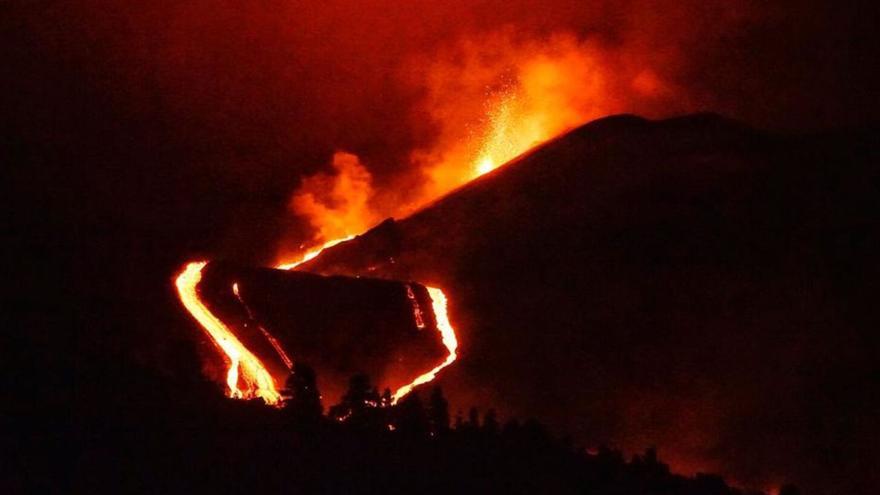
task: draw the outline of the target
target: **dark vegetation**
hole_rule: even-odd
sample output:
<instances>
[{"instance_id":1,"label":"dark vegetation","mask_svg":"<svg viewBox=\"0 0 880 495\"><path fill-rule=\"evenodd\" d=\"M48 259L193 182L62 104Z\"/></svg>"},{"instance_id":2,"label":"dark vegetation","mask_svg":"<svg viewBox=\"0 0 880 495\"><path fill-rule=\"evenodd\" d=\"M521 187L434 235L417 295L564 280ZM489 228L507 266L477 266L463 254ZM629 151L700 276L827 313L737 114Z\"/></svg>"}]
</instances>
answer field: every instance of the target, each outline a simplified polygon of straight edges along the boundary
<instances>
[{"instance_id":1,"label":"dark vegetation","mask_svg":"<svg viewBox=\"0 0 880 495\"><path fill-rule=\"evenodd\" d=\"M668 494L731 495L745 492L729 487L719 476L702 474L690 478L672 474L652 447L628 460L618 451L602 448L589 452L567 440L554 437L536 420L500 422L494 410L451 412L440 388L426 386L391 406L390 391L379 392L365 375L354 375L341 402L324 411L313 370L299 364L287 380L285 407L278 409L267 407L260 400L240 401L223 398L215 385L194 372L187 381L164 381L144 369L139 380L132 369L101 370L90 396L81 396L77 403L75 435L65 440L76 449L69 461L45 464L45 448L34 446L15 467L20 480L47 491L61 490L76 493L379 493ZM102 401L100 389L127 382L130 399ZM181 367L197 362L182 354ZM70 478L60 477L58 469L68 469Z\"/></svg>"}]
</instances>

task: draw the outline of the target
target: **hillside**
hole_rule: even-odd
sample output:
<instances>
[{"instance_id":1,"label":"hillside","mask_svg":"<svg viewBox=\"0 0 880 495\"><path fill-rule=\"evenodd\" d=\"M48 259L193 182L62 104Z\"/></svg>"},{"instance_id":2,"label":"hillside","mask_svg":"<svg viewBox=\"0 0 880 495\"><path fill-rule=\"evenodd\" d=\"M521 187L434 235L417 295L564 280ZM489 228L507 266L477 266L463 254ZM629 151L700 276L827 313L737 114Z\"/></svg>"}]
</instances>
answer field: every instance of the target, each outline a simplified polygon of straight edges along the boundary
<instances>
[{"instance_id":1,"label":"hillside","mask_svg":"<svg viewBox=\"0 0 880 495\"><path fill-rule=\"evenodd\" d=\"M440 378L453 404L499 405L503 414L538 417L580 439L615 444L634 451L660 444L674 469L686 471L713 469L748 483L768 483L785 473L806 485L835 489L861 487L872 456L863 457L865 465L838 465L828 473L828 462L847 449L872 449L867 439L878 431L864 397L877 392L876 312L872 309L878 271L878 165L870 131L793 137L763 133L710 114L654 122L631 116L610 117L583 126L474 181L407 218L387 221L353 240L327 250L302 269L322 274L367 275L441 286L450 297L450 316L459 332L462 358Z\"/></svg>"}]
</instances>

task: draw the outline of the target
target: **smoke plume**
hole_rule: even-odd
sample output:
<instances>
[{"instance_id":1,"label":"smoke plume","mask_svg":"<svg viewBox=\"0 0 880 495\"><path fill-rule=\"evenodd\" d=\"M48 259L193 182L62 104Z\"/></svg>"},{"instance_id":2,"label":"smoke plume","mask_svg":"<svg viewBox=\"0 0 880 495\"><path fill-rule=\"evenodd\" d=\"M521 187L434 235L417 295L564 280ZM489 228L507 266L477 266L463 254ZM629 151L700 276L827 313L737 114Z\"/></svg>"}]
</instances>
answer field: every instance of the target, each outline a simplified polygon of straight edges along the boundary
<instances>
[{"instance_id":1,"label":"smoke plume","mask_svg":"<svg viewBox=\"0 0 880 495\"><path fill-rule=\"evenodd\" d=\"M293 210L307 219L316 232L315 241L323 242L360 233L369 228L377 219L370 206L370 200L374 193L370 173L354 154L336 151L332 159L333 175L322 173L306 178L295 192L290 205Z\"/></svg>"}]
</instances>

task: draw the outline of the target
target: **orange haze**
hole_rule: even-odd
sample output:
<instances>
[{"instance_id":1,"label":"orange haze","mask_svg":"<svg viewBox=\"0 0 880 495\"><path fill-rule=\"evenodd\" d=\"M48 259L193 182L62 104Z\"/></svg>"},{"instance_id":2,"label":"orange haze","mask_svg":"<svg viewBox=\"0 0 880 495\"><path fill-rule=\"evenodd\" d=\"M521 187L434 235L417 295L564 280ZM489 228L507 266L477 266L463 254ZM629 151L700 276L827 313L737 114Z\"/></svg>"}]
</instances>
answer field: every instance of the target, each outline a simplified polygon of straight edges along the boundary
<instances>
[{"instance_id":1,"label":"orange haze","mask_svg":"<svg viewBox=\"0 0 880 495\"><path fill-rule=\"evenodd\" d=\"M279 404L280 397L272 377L261 361L244 346L235 335L202 301L198 293L198 286L201 281L203 268L207 265L206 261L188 262L175 279L175 283L181 302L193 317L197 320L208 335L225 356L228 364L227 379L228 393L230 397L239 398L259 397L273 405ZM244 387L243 391L241 385L243 381Z\"/></svg>"},{"instance_id":2,"label":"orange haze","mask_svg":"<svg viewBox=\"0 0 880 495\"><path fill-rule=\"evenodd\" d=\"M436 146L413 153L413 160L426 175L422 200L429 201L475 177L493 169L535 146L589 120L619 111L622 107L609 89L609 82L600 52L592 43L569 34L559 34L546 38L520 40L507 30L490 35L465 40L439 56L429 70L426 79L428 112L441 128Z\"/></svg>"},{"instance_id":3,"label":"orange haze","mask_svg":"<svg viewBox=\"0 0 880 495\"><path fill-rule=\"evenodd\" d=\"M321 245L331 240L357 235L387 216L404 216L476 177L492 170L530 149L587 121L626 109L624 102L634 99L651 99L669 94L670 86L649 68L623 63L606 48L568 33L535 38L519 38L509 29L490 34L464 39L438 53L429 61L419 58L410 60L405 76L407 83L418 87L424 95L422 106L438 132L432 145L411 151L408 165L382 187L374 187L370 170L352 153L337 151L331 161L332 173L320 172L303 180L293 195L290 205L292 213L306 221L315 235L299 251ZM285 245L280 250L278 262L284 264L303 255Z\"/></svg>"}]
</instances>

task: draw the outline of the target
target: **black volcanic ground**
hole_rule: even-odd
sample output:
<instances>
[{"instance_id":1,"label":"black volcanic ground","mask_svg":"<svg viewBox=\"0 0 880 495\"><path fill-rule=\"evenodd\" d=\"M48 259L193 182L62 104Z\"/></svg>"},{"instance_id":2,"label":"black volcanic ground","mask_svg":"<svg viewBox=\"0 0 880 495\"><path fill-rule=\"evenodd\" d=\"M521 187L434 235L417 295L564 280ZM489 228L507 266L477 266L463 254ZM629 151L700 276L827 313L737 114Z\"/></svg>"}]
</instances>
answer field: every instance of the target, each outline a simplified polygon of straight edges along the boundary
<instances>
[{"instance_id":1,"label":"black volcanic ground","mask_svg":"<svg viewBox=\"0 0 880 495\"><path fill-rule=\"evenodd\" d=\"M639 449L654 443L677 469L715 469L746 483L772 482L784 476L805 485L837 489L870 486L876 437L877 351L877 257L878 168L872 134L785 136L765 134L711 114L654 122L631 116L612 117L588 124L475 181L408 218L384 225L328 251L302 268L320 274L365 275L424 282L447 290L452 321L459 331L462 358L441 377L454 405L499 406L505 415L537 416L579 439Z\"/></svg>"}]
</instances>

